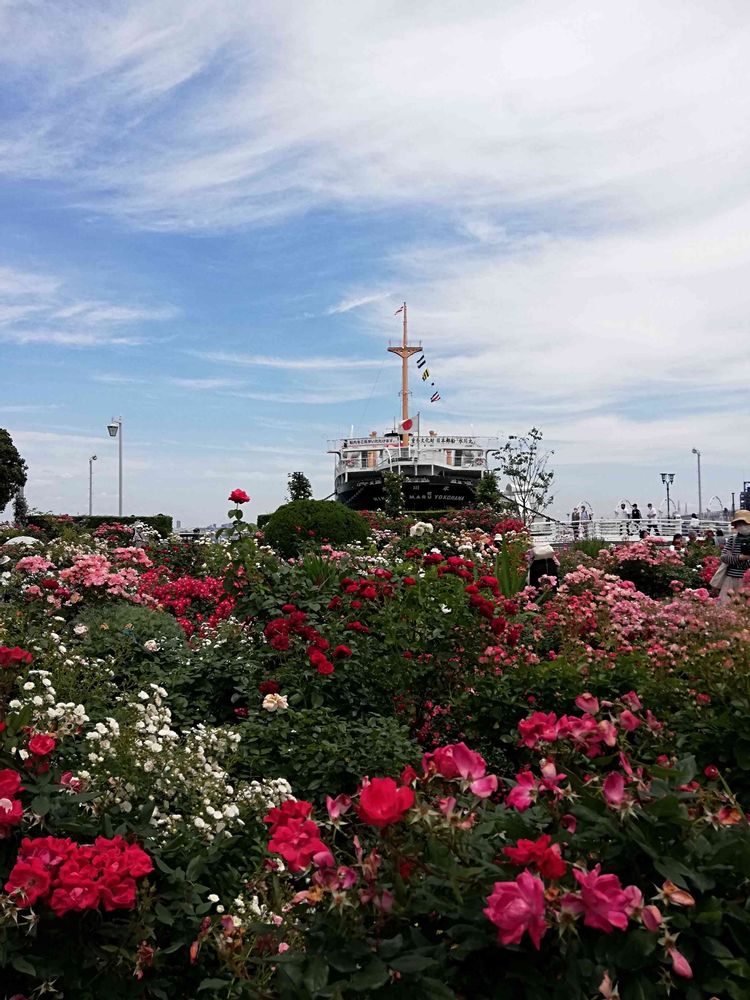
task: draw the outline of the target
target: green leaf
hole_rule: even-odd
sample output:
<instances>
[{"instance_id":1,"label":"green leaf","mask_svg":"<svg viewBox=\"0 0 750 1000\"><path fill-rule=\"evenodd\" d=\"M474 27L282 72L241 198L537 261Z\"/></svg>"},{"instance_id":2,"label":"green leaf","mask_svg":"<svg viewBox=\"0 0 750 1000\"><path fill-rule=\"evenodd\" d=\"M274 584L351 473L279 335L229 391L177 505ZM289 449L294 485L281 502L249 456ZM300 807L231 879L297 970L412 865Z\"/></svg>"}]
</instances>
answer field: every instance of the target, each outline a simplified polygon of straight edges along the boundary
<instances>
[{"instance_id":1,"label":"green leaf","mask_svg":"<svg viewBox=\"0 0 750 1000\"><path fill-rule=\"evenodd\" d=\"M174 918L170 911L161 903L157 902L154 908L154 911L157 918L161 923L171 926L174 922Z\"/></svg>"},{"instance_id":2,"label":"green leaf","mask_svg":"<svg viewBox=\"0 0 750 1000\"><path fill-rule=\"evenodd\" d=\"M739 739L735 745L735 755L738 766L744 770L750 770L750 741Z\"/></svg>"},{"instance_id":3,"label":"green leaf","mask_svg":"<svg viewBox=\"0 0 750 1000\"><path fill-rule=\"evenodd\" d=\"M377 957L373 957L366 967L351 977L351 985L359 991L371 989L376 989L385 984L389 979L388 967Z\"/></svg>"},{"instance_id":4,"label":"green leaf","mask_svg":"<svg viewBox=\"0 0 750 1000\"><path fill-rule=\"evenodd\" d=\"M40 816L45 816L49 811L51 807L51 801L48 796L40 794L33 798L31 804L31 808L33 812Z\"/></svg>"},{"instance_id":5,"label":"green leaf","mask_svg":"<svg viewBox=\"0 0 750 1000\"><path fill-rule=\"evenodd\" d=\"M230 985L231 985L231 981L222 979L212 978L203 979L196 991L199 992L210 989L215 990L224 989Z\"/></svg>"},{"instance_id":6,"label":"green leaf","mask_svg":"<svg viewBox=\"0 0 750 1000\"><path fill-rule=\"evenodd\" d=\"M313 956L307 963L303 976L303 983L312 995L327 985L329 970L328 962L320 956Z\"/></svg>"},{"instance_id":7,"label":"green leaf","mask_svg":"<svg viewBox=\"0 0 750 1000\"><path fill-rule=\"evenodd\" d=\"M393 969L404 974L417 973L436 964L436 960L428 956L413 953L400 956L389 963Z\"/></svg>"},{"instance_id":8,"label":"green leaf","mask_svg":"<svg viewBox=\"0 0 750 1000\"><path fill-rule=\"evenodd\" d=\"M34 976L36 975L36 971L29 961L21 956L19 955L12 958L11 965L18 971L24 974Z\"/></svg>"}]
</instances>

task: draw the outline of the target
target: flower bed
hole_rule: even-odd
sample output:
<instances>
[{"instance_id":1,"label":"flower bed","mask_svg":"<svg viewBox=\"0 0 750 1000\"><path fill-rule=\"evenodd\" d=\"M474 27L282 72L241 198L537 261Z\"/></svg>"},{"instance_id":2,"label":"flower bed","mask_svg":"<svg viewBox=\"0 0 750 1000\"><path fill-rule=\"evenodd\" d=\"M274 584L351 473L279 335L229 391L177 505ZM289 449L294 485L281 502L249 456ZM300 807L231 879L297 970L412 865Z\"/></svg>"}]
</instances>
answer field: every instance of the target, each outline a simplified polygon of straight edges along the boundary
<instances>
[{"instance_id":1,"label":"flower bed","mask_svg":"<svg viewBox=\"0 0 750 1000\"><path fill-rule=\"evenodd\" d=\"M384 995L420 997L745 997L750 995L750 735L750 615L745 594L721 608L706 588L718 557L709 550L671 553L648 542L612 547L574 563L564 555L559 586L526 587L524 525L483 512L390 520L368 516L372 534L365 544L335 546L311 537L291 560L270 550L241 517L248 494L234 490L231 528L217 545L174 539L133 546L120 530L74 531L26 553L9 550L0 578L0 963L8 997L330 997Z\"/></svg>"}]
</instances>

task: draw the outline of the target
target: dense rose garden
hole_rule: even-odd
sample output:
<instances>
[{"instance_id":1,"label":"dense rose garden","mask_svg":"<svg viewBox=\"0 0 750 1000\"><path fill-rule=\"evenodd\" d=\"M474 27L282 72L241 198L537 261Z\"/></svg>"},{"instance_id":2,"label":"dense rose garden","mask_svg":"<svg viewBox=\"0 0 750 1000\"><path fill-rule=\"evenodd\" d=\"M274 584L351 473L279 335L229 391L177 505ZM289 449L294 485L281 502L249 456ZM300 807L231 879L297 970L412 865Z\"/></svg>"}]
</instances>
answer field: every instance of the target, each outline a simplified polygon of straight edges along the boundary
<instances>
[{"instance_id":1,"label":"dense rose garden","mask_svg":"<svg viewBox=\"0 0 750 1000\"><path fill-rule=\"evenodd\" d=\"M134 546L133 528L113 523L86 535L63 521L32 548L0 544L0 965L6 998L335 998L376 995L417 998L748 998L750 993L750 615L745 594L722 607L707 589L719 550L697 544L678 554L651 540L611 548L587 541L560 553L558 576L527 587L525 526L479 509L421 521L368 514L358 542L346 545L300 523L278 551L243 516L248 494L233 491L232 527L217 543L153 536Z\"/></svg>"}]
</instances>

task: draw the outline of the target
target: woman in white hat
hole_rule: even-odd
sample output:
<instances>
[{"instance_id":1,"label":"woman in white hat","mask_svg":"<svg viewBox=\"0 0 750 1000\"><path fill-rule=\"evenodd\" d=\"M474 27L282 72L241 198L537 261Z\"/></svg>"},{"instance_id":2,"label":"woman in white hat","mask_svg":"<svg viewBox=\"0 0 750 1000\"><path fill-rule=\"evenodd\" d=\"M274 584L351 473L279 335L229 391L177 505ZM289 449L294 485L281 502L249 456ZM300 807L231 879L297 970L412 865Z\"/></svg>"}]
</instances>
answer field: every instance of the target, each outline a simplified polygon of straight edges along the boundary
<instances>
[{"instance_id":1,"label":"woman in white hat","mask_svg":"<svg viewBox=\"0 0 750 1000\"><path fill-rule=\"evenodd\" d=\"M733 593L741 587L744 574L750 569L750 510L737 510L731 524L735 532L727 541L723 547L720 560L727 568L721 587L719 595L719 602L723 604L729 601Z\"/></svg>"}]
</instances>

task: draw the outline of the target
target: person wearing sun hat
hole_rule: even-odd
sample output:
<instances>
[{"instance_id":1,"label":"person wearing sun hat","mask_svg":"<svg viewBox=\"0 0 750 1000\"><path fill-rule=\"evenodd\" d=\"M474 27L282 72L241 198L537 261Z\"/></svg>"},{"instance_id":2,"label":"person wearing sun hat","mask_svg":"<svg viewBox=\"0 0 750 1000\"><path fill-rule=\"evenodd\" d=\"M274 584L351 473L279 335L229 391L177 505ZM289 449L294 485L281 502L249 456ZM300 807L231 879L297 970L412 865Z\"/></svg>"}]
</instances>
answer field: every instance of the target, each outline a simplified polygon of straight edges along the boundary
<instances>
[{"instance_id":1,"label":"person wearing sun hat","mask_svg":"<svg viewBox=\"0 0 750 1000\"><path fill-rule=\"evenodd\" d=\"M744 574L750 569L750 511L743 509L736 511L731 523L734 534L726 541L721 554L721 563L726 566L726 570L719 594L719 602L723 604L729 602L733 593L741 587Z\"/></svg>"}]
</instances>

